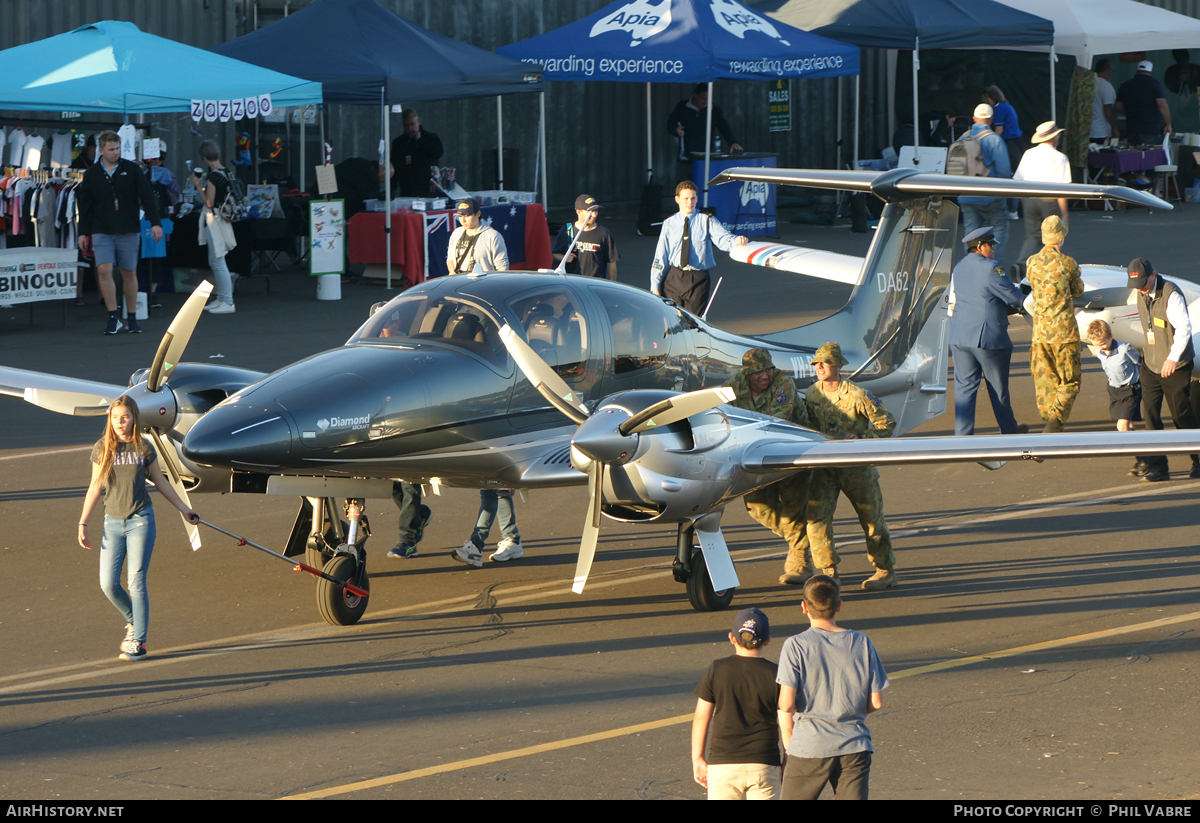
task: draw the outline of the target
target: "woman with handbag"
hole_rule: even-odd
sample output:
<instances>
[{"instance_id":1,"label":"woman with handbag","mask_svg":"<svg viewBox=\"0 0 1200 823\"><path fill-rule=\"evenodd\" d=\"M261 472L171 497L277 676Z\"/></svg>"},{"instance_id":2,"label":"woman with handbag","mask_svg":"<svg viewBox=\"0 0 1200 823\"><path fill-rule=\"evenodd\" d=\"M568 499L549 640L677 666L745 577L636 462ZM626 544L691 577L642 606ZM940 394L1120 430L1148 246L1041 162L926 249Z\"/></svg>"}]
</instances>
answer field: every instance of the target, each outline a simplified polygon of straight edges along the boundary
<instances>
[{"instance_id":1,"label":"woman with handbag","mask_svg":"<svg viewBox=\"0 0 1200 823\"><path fill-rule=\"evenodd\" d=\"M209 263L216 285L216 297L205 307L205 311L214 314L235 313L232 288L232 277L224 258L237 245L232 224L224 213L228 211L225 207L232 189L228 171L222 166L220 151L215 141L207 140L200 145L200 155L209 168L206 174L195 168L192 173L199 178L198 185L205 205L201 213L198 240L200 245L207 245Z\"/></svg>"}]
</instances>

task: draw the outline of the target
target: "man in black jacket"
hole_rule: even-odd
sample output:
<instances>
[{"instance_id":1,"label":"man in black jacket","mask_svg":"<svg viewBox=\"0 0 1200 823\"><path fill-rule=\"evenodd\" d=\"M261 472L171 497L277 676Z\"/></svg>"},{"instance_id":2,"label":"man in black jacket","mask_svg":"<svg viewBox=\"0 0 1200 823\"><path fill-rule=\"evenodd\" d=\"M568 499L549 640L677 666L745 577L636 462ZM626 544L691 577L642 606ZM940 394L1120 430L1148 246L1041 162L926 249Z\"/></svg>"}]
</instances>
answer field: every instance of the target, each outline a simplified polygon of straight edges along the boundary
<instances>
[{"instance_id":1,"label":"man in black jacket","mask_svg":"<svg viewBox=\"0 0 1200 823\"><path fill-rule=\"evenodd\" d=\"M402 197L426 197L430 195L431 166L437 165L444 152L443 144L436 134L422 129L420 119L415 110L407 109L401 114L404 133L392 141L391 160L394 171L391 182L394 193Z\"/></svg>"},{"instance_id":2,"label":"man in black jacket","mask_svg":"<svg viewBox=\"0 0 1200 823\"><path fill-rule=\"evenodd\" d=\"M679 181L692 179L691 154L704 154L707 128L708 87L706 83L699 83L694 87L693 96L688 100L679 101L666 121L666 132L679 138ZM712 122L714 136L719 135L725 139L731 152L743 151L719 107L714 106Z\"/></svg>"},{"instance_id":3,"label":"man in black jacket","mask_svg":"<svg viewBox=\"0 0 1200 823\"><path fill-rule=\"evenodd\" d=\"M125 323L130 333L141 333L135 314L138 285L136 272L140 245L139 203L152 225L152 235L156 242L162 240L162 230L155 197L149 182L136 163L120 158L120 137L112 131L104 131L97 139L99 161L84 173L77 197L79 217L79 247L85 253L94 252L97 269L97 280L109 314L106 334L116 334L123 326L117 305L113 275L114 263L120 267L127 314Z\"/></svg>"}]
</instances>

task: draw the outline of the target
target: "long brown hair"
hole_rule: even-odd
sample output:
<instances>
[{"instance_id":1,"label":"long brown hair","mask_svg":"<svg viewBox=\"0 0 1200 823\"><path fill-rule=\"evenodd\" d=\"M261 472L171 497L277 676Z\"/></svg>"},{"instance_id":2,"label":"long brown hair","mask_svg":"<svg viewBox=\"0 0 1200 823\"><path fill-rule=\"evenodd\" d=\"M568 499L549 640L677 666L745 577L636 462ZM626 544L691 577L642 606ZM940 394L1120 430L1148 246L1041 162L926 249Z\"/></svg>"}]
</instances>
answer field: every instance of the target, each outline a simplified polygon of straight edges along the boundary
<instances>
[{"instance_id":1,"label":"long brown hair","mask_svg":"<svg viewBox=\"0 0 1200 823\"><path fill-rule=\"evenodd\" d=\"M132 437L130 443L132 447L144 458L148 457L148 447L140 432L140 422L138 409L135 403L129 398L123 395L118 397L110 404L106 417L105 433L101 441L102 446L99 463L101 471L100 475L103 479L106 486L111 479L112 469L118 444L122 442L118 437L111 423L111 414L114 408L123 407L127 409L131 417L132 423Z\"/></svg>"}]
</instances>

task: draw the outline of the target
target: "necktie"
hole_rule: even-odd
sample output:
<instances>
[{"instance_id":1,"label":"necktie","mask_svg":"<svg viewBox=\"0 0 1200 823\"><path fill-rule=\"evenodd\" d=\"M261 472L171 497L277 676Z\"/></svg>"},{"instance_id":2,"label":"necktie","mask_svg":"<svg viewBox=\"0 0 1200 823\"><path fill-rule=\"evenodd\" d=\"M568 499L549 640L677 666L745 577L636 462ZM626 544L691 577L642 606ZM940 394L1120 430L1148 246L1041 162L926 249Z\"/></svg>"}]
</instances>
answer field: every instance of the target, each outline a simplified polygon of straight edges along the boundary
<instances>
[{"instance_id":1,"label":"necktie","mask_svg":"<svg viewBox=\"0 0 1200 823\"><path fill-rule=\"evenodd\" d=\"M685 217L681 247L679 268L684 269L689 265L690 253L690 217Z\"/></svg>"}]
</instances>

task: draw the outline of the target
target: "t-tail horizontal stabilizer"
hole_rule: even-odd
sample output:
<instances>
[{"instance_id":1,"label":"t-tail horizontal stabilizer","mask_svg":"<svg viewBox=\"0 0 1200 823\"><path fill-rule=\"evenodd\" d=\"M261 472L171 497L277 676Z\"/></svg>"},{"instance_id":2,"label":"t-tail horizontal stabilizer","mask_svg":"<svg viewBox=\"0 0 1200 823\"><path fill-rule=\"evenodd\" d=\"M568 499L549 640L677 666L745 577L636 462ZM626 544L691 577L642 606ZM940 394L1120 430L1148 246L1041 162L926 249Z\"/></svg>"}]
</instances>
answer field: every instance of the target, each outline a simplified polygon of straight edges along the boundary
<instances>
[{"instance_id":1,"label":"t-tail horizontal stabilizer","mask_svg":"<svg viewBox=\"0 0 1200 823\"><path fill-rule=\"evenodd\" d=\"M888 202L894 202L934 196L961 196L1060 198L1094 200L1116 200L1139 206L1169 210L1173 208L1169 203L1149 193L1122 186L1047 183L931 173L913 169L898 169L886 172L777 169L745 167L735 167L724 171L710 181L709 186L729 182L761 182L802 187L869 192Z\"/></svg>"}]
</instances>

